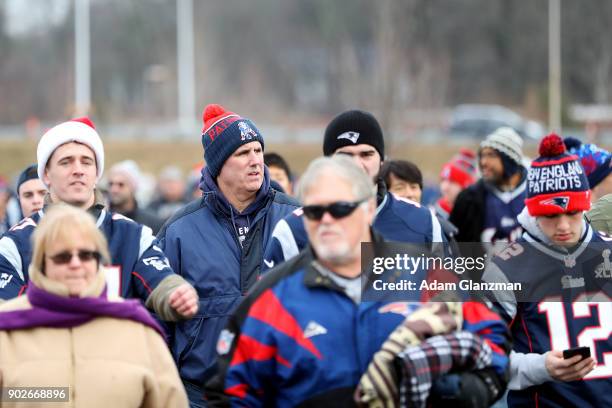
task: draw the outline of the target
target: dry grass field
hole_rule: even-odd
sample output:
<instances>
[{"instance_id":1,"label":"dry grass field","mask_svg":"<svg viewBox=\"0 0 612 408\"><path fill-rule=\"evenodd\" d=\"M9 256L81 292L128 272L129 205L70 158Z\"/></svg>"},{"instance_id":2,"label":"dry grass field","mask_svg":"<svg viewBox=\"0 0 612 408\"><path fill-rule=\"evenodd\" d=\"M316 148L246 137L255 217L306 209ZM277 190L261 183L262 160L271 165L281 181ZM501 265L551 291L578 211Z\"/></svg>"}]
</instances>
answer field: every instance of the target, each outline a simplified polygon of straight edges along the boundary
<instances>
[{"instance_id":1,"label":"dry grass field","mask_svg":"<svg viewBox=\"0 0 612 408\"><path fill-rule=\"evenodd\" d=\"M162 167L169 164L176 164L186 171L190 169L202 160L203 154L202 146L198 143L176 142L151 142L131 141L127 142L110 140L105 142L107 168L114 163L126 159L134 159L141 167L145 171L157 174ZM387 156L396 159L406 159L415 162L423 171L427 177L435 179L443 164L458 151L458 146L441 143L437 145L427 144L405 144L387 148ZM36 162L36 143L32 141L23 142L15 141L0 141L0 175L13 177L29 163ZM310 144L272 144L266 146L266 151L274 151L284 156L288 161L292 169L300 174L311 160L321 154L321 146ZM478 144L467 146L476 149ZM534 151L527 151L533 158Z\"/></svg>"}]
</instances>

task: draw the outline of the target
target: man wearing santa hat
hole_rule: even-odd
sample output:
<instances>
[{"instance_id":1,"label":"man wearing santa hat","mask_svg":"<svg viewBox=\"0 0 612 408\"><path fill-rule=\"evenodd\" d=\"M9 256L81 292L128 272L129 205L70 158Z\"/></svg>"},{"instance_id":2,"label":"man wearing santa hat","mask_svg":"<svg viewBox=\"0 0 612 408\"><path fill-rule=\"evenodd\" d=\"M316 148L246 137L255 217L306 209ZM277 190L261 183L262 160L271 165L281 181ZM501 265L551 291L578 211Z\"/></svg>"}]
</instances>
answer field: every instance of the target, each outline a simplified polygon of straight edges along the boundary
<instances>
[{"instance_id":1,"label":"man wearing santa hat","mask_svg":"<svg viewBox=\"0 0 612 408\"><path fill-rule=\"evenodd\" d=\"M37 167L39 177L49 190L44 208L21 221L0 239L0 300L6 300L23 294L28 288L28 266L31 260L31 235L45 212L46 206L61 202L87 210L96 220L98 226L106 236L111 254L111 264L107 266L107 295L121 295L125 298L139 298L163 320L176 320L193 316L197 311L197 296L192 286L173 272L165 255L158 246L150 228L139 224L121 215L112 213L105 209L102 197L95 187L104 170L104 151L102 142L92 122L87 118L80 118L62 123L50 129L40 139L37 149Z\"/></svg>"}]
</instances>

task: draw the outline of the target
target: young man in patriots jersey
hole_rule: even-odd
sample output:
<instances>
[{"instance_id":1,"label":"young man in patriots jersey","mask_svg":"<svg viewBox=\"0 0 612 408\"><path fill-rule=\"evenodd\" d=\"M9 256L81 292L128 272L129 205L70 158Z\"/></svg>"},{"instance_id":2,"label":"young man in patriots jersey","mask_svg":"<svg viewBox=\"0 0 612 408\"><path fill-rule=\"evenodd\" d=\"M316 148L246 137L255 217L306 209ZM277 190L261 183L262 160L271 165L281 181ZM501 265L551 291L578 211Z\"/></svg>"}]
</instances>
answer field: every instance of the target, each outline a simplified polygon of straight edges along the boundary
<instances>
[{"instance_id":1,"label":"young man in patriots jersey","mask_svg":"<svg viewBox=\"0 0 612 408\"><path fill-rule=\"evenodd\" d=\"M482 407L487 406L503 393L507 363L507 329L499 317L481 304L473 302L442 304L438 307L422 308L421 302L382 302L362 301L361 242L383 242L371 227L376 208L371 179L352 161L342 157L316 159L301 178L297 196L304 202L305 225L311 246L292 259L269 272L259 281L235 311L220 336L217 345L219 372L207 383L206 394L209 406L352 406L357 402L366 404L383 403L375 406L391 406L405 396L426 403L433 382L442 366L459 374L454 392L447 395L447 403L456 405L477 399ZM419 374L409 378L419 381L419 392L400 392L394 360L406 349L413 351L426 350L436 353L434 360L419 360ZM467 355L481 362L469 368L461 364L446 364L449 350L452 355L466 344L472 345L458 354ZM445 335L467 337L463 340L445 338L449 342L440 350L420 347L434 347L429 341ZM412 359L404 360L409 368ZM383 373L382 379L375 373Z\"/></svg>"},{"instance_id":2,"label":"young man in patriots jersey","mask_svg":"<svg viewBox=\"0 0 612 408\"><path fill-rule=\"evenodd\" d=\"M95 187L104 170L104 150L102 142L92 122L86 117L62 123L50 129L42 136L37 147L38 176L48 188L47 205L62 202L88 210L107 239L112 259L107 269L107 294L129 298L139 298L163 320L176 320L193 316L198 309L197 296L193 287L171 269L165 255L157 245L150 229L118 214L109 213L104 207L103 199ZM15 226L0 239L0 299L9 299L21 295L27 290L29 265L31 260L31 235L45 212L44 208Z\"/></svg>"},{"instance_id":3,"label":"young man in patriots jersey","mask_svg":"<svg viewBox=\"0 0 612 408\"><path fill-rule=\"evenodd\" d=\"M340 114L331 121L325 130L323 152L325 156L342 155L353 159L371 178L377 185L377 207L372 227L387 240L412 243L429 243L446 242L438 218L427 209L414 202L399 198L388 192L386 184L379 176L385 155L383 132L376 118L370 113L358 110L350 110ZM264 263L266 270L297 255L309 243L304 226L302 209L299 208L277 223L273 231L271 243L266 249Z\"/></svg>"},{"instance_id":4,"label":"young man in patriots jersey","mask_svg":"<svg viewBox=\"0 0 612 408\"><path fill-rule=\"evenodd\" d=\"M511 329L514 345L510 359L511 377L509 385L508 406L513 407L533 406L546 407L595 407L612 406L612 319L611 290L608 283L612 267L610 259L612 244L608 238L594 231L583 216L590 207L590 191L585 173L576 156L567 154L561 138L554 134L543 138L539 149L540 157L533 162L529 171L526 207L519 216L519 221L525 230L521 238L499 253L485 271L483 278L490 282L521 282L521 292L497 292L493 295ZM588 346L590 357L576 355L564 357L564 350Z\"/></svg>"}]
</instances>

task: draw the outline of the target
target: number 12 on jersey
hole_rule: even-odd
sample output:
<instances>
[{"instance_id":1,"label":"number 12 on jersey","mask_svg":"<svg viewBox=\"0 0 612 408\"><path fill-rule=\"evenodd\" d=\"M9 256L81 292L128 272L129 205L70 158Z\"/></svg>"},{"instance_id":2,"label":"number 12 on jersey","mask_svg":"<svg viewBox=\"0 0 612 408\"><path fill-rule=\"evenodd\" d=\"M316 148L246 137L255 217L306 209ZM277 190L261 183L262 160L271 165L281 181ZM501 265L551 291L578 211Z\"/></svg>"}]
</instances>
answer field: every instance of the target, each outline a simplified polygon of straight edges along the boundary
<instances>
[{"instance_id":1,"label":"number 12 on jersey","mask_svg":"<svg viewBox=\"0 0 612 408\"><path fill-rule=\"evenodd\" d=\"M599 326L587 326L578 333L575 340L577 345L591 348L591 356L596 360L597 365L590 373L585 376L584 380L612 377L612 352L604 352L602 359L598 359L598 354L596 348L598 342L606 342L611 345L610 336L612 332L612 300L604 295L605 301L593 301L587 300L586 295L580 295L570 306L571 313L566 313L566 306L559 298L539 303L537 312L546 314L552 350L565 350L571 348L569 325L576 319L595 317L599 321ZM592 306L596 311L596 316L592 316Z\"/></svg>"}]
</instances>

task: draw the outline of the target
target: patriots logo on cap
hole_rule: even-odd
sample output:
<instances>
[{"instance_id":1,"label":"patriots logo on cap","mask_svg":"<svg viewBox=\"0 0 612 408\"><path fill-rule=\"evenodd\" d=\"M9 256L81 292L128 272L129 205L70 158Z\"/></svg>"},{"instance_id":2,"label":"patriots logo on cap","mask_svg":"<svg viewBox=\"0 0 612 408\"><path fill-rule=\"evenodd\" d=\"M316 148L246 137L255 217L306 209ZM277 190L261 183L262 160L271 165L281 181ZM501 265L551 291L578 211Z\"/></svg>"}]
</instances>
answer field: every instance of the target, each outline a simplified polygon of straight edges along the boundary
<instances>
[{"instance_id":1,"label":"patriots logo on cap","mask_svg":"<svg viewBox=\"0 0 612 408\"><path fill-rule=\"evenodd\" d=\"M545 205L550 205L560 207L564 212L567 208L570 200L570 198L566 196L562 196L560 197L554 197L540 202L540 204Z\"/></svg>"},{"instance_id":2,"label":"patriots logo on cap","mask_svg":"<svg viewBox=\"0 0 612 408\"><path fill-rule=\"evenodd\" d=\"M347 139L351 141L352 143L356 144L357 141L360 135L360 133L352 131L348 131L343 133L337 137L337 140L343 139Z\"/></svg>"},{"instance_id":3,"label":"patriots logo on cap","mask_svg":"<svg viewBox=\"0 0 612 408\"><path fill-rule=\"evenodd\" d=\"M241 135L241 141L249 140L253 138L257 138L257 134L247 123L243 122L239 122L238 125Z\"/></svg>"}]
</instances>

